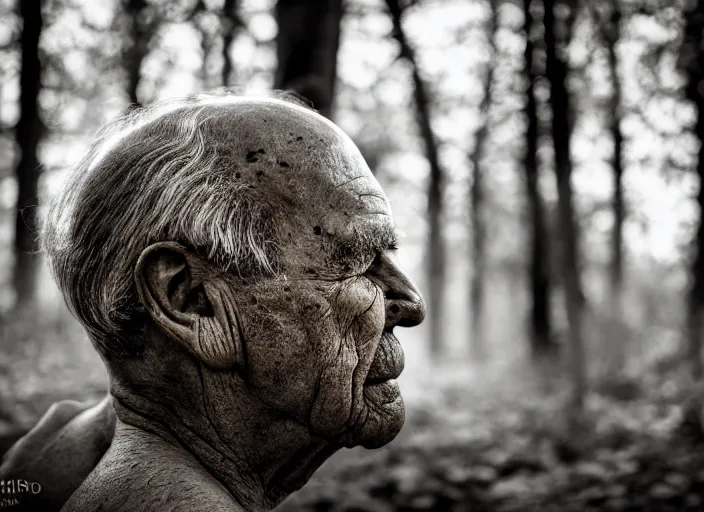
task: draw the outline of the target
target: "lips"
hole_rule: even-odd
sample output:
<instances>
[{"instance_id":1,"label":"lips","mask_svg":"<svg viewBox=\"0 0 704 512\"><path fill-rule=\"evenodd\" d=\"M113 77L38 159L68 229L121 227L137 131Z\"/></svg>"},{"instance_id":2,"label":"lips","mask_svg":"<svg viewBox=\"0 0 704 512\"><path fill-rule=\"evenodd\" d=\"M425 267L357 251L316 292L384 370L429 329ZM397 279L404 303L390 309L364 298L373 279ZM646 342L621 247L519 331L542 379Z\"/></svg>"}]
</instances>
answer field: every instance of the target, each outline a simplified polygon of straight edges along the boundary
<instances>
[{"instance_id":1,"label":"lips","mask_svg":"<svg viewBox=\"0 0 704 512\"><path fill-rule=\"evenodd\" d=\"M371 365L365 381L365 385L377 385L399 377L404 368L405 360L403 350L397 338L390 331L383 331L381 339L377 351Z\"/></svg>"}]
</instances>

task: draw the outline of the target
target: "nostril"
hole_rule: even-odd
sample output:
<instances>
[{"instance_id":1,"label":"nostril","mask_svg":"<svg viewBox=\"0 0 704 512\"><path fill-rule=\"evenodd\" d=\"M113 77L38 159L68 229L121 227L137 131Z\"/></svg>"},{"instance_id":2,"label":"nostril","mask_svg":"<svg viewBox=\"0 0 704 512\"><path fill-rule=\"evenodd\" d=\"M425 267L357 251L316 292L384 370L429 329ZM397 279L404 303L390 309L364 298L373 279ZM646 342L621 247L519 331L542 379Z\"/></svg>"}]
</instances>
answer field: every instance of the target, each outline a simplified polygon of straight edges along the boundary
<instances>
[{"instance_id":1,"label":"nostril","mask_svg":"<svg viewBox=\"0 0 704 512\"><path fill-rule=\"evenodd\" d=\"M390 308L390 312L394 314L398 314L400 310L399 306L397 304L393 304Z\"/></svg>"}]
</instances>

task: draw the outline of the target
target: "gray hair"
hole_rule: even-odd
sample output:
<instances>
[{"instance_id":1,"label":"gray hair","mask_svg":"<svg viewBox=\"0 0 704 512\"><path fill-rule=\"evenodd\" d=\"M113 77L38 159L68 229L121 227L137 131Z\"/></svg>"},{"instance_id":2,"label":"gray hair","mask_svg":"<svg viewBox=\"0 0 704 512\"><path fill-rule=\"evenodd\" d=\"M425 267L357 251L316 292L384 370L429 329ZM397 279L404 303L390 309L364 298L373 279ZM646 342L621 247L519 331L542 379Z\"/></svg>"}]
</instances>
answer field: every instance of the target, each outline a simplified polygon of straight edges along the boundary
<instances>
[{"instance_id":1,"label":"gray hair","mask_svg":"<svg viewBox=\"0 0 704 512\"><path fill-rule=\"evenodd\" d=\"M207 139L208 125L221 110L216 106L234 104L242 98L224 89L213 93L200 94L131 111L101 129L86 155L72 171L61 193L51 200L42 231L42 241L54 277L70 310L83 325L99 352L110 357L138 353L141 348L141 333L145 324L145 313L137 297L133 275L135 265L142 251L151 244L161 241L177 241L197 252L217 268L226 271L235 270L241 277L252 278L276 274L279 266L276 256L275 231L268 205L258 196L258 192L232 178L233 158L222 145ZM276 92L267 96L307 107L290 94Z\"/></svg>"}]
</instances>

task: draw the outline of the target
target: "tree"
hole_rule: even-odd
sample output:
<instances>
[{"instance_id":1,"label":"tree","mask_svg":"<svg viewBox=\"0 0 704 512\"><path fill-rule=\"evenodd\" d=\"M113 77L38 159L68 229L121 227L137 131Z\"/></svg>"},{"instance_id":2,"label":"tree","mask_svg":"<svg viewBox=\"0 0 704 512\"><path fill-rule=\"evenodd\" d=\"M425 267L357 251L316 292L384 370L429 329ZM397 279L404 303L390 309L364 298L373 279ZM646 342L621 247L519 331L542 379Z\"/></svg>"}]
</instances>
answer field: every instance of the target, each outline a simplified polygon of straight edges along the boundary
<instances>
[{"instance_id":1,"label":"tree","mask_svg":"<svg viewBox=\"0 0 704 512\"><path fill-rule=\"evenodd\" d=\"M444 335L442 327L442 313L444 309L444 295L446 268L445 257L445 244L443 239L441 218L443 209L442 191L443 187L443 173L438 154L438 144L432 126L428 88L421 76L414 49L408 40L402 25L404 9L399 0L385 0L393 25L393 36L400 45L400 58L406 59L410 65L412 78L415 107L422 139L424 143L426 157L430 167L430 175L428 183L428 220L429 228L426 277L428 285L430 306L428 316L431 345L431 351L435 357L440 355Z\"/></svg>"},{"instance_id":2,"label":"tree","mask_svg":"<svg viewBox=\"0 0 704 512\"><path fill-rule=\"evenodd\" d=\"M232 64L232 58L230 54L237 29L241 27L242 23L237 13L237 0L225 0L222 13L223 50L222 48L223 65L222 69L221 82L223 86L229 86L233 83L232 76L233 67Z\"/></svg>"},{"instance_id":3,"label":"tree","mask_svg":"<svg viewBox=\"0 0 704 512\"><path fill-rule=\"evenodd\" d=\"M138 95L138 89L141 76L141 69L144 58L148 55L150 42L155 30L155 24L153 12L148 14L149 6L146 0L125 0L124 7L129 19L129 40L123 51L123 63L127 77L127 91L130 104L137 107L142 105Z\"/></svg>"},{"instance_id":4,"label":"tree","mask_svg":"<svg viewBox=\"0 0 704 512\"><path fill-rule=\"evenodd\" d=\"M613 141L612 172L613 193L611 204L614 219L610 242L611 254L609 269L610 294L608 304L610 329L603 329L604 335L613 338L607 340L610 350L608 356L609 365L613 368L621 368L625 360L626 341L628 333L623 327L624 305L624 282L623 227L626 214L623 182L624 162L623 148L624 144L624 136L621 129L622 109L621 79L619 73L619 60L616 50L617 44L621 37L621 6L616 2L592 3L589 10L599 38L607 50L608 68L612 86L612 91L608 104L609 131Z\"/></svg>"},{"instance_id":5,"label":"tree","mask_svg":"<svg viewBox=\"0 0 704 512\"><path fill-rule=\"evenodd\" d=\"M524 0L524 29L526 37L526 46L524 51L526 86L525 118L527 122L524 161L527 194L530 218L530 230L529 234L530 254L529 272L531 296L530 323L530 339L533 356L546 355L554 346L551 340L550 291L549 247L545 219L545 209L539 187L538 147L539 127L537 104L534 87L537 78L535 70L533 33L534 21L531 11L531 0Z\"/></svg>"},{"instance_id":6,"label":"tree","mask_svg":"<svg viewBox=\"0 0 704 512\"><path fill-rule=\"evenodd\" d=\"M680 58L680 66L686 73L688 80L686 95L695 107L697 115L694 131L700 142L696 171L699 181L699 186L696 199L700 212L699 221L695 237L694 255L691 265L691 285L688 297L688 344L689 358L694 378L700 380L704 375L704 370L701 357L701 326L704 309L704 52L701 48L704 44L704 3L694 1L685 16L686 21L685 32Z\"/></svg>"},{"instance_id":7,"label":"tree","mask_svg":"<svg viewBox=\"0 0 704 512\"><path fill-rule=\"evenodd\" d=\"M274 88L292 90L309 99L315 108L327 117L331 118L337 72L337 57L340 35L340 25L343 13L342 0L318 0L314 2L306 2L302 0L278 0L275 9L275 17L278 23L277 48L278 65L274 81Z\"/></svg>"},{"instance_id":8,"label":"tree","mask_svg":"<svg viewBox=\"0 0 704 512\"><path fill-rule=\"evenodd\" d=\"M561 239L561 266L570 342L569 358L569 368L573 386L570 404L572 412L581 411L587 386L587 379L583 332L583 322L585 299L582 290L579 266L578 236L573 203L571 147L572 122L570 118L570 100L567 86L568 72L568 65L563 46L568 42L571 36L575 7L572 0L567 3L560 2L560 7L565 9L567 13L564 19L560 20L560 33L565 36L559 42L556 35L558 29L555 14L556 0L544 0L545 12L544 16L546 57L546 73L550 86L550 104L552 112L552 135L555 159L554 165L557 185L559 224Z\"/></svg>"},{"instance_id":9,"label":"tree","mask_svg":"<svg viewBox=\"0 0 704 512\"><path fill-rule=\"evenodd\" d=\"M43 22L40 0L22 0L20 4L20 14L24 25L20 37L21 53L20 88L20 116L15 129L15 137L19 152L19 158L16 170L16 175L18 187L14 245L15 257L15 265L13 279L17 297L16 306L23 306L34 298L39 264L37 249L35 216L38 203L38 183L40 175L40 166L38 156L38 149L42 136L43 128L39 112L38 100L41 86L41 68L39 45Z\"/></svg>"},{"instance_id":10,"label":"tree","mask_svg":"<svg viewBox=\"0 0 704 512\"><path fill-rule=\"evenodd\" d=\"M624 139L620 124L622 115L622 104L616 45L620 38L620 28L621 14L618 2L614 2L611 6L611 14L609 22L604 24L602 30L603 37L607 44L609 68L613 86L610 109L610 131L613 139L614 151L612 159L614 192L612 206L614 217L614 224L611 243L612 253L610 272L613 297L619 313L621 313L621 297L623 290L623 226L625 218L625 205L623 183L623 171L624 167L623 146Z\"/></svg>"},{"instance_id":11,"label":"tree","mask_svg":"<svg viewBox=\"0 0 704 512\"><path fill-rule=\"evenodd\" d=\"M139 87L141 76L142 65L149 52L160 25L169 23L192 22L197 15L206 11L207 7L203 0L198 0L191 5L177 6L167 3L153 3L148 0L122 0L123 9L128 19L128 33L127 42L122 51L122 61L127 77L127 91L130 103L134 107L141 107L144 100L139 98ZM207 40L203 46L208 47Z\"/></svg>"},{"instance_id":12,"label":"tree","mask_svg":"<svg viewBox=\"0 0 704 512\"><path fill-rule=\"evenodd\" d=\"M483 178L484 172L482 160L485 156L489 129L489 111L492 104L493 94L494 71L496 67L497 49L494 41L497 28L497 11L496 0L489 0L488 4L490 12L487 27L488 41L491 51L484 77L484 94L479 109L483 121L475 136L475 144L469 158L472 164L472 179L470 187L470 213L472 253L470 259L472 266L470 289L471 319L472 324L471 335L473 351L476 359L481 360L486 357L486 349L484 345L482 323L486 270L485 240L486 236L483 215Z\"/></svg>"}]
</instances>

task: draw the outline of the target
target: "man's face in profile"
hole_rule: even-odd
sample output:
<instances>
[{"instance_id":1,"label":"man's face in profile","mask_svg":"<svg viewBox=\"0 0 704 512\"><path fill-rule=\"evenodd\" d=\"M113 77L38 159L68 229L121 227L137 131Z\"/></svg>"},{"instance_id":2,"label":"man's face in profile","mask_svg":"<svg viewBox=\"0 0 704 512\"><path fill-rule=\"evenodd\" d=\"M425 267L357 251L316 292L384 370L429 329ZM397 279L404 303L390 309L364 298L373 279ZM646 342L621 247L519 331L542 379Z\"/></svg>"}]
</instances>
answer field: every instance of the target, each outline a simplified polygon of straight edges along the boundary
<instances>
[{"instance_id":1,"label":"man's face in profile","mask_svg":"<svg viewBox=\"0 0 704 512\"><path fill-rule=\"evenodd\" d=\"M421 322L425 311L419 294L394 261L396 243L393 220L388 200L354 144L333 124L309 113L295 111L287 123L276 117L259 116L250 122L268 136L259 144L254 136L247 163L236 176L260 191L264 199L280 207L278 249L282 255L282 275L247 285L231 284L238 298L247 362L247 381L262 401L297 422L308 425L313 435L346 445L381 446L396 437L404 422L404 406L396 380L404 366L403 351L392 330L395 325L411 326Z\"/></svg>"},{"instance_id":2,"label":"man's face in profile","mask_svg":"<svg viewBox=\"0 0 704 512\"><path fill-rule=\"evenodd\" d=\"M421 296L395 262L396 237L389 202L353 142L331 122L305 107L275 99L244 99L215 95L136 114L104 133L73 175L74 185L53 205L54 219L44 236L59 286L107 364L117 425L113 444L74 501L102 502L120 464L150 474L155 467L185 471L204 485L226 484L227 495L214 492L209 501L232 503L232 496L249 507L270 508L304 484L323 461L342 446L380 447L394 439L404 423L404 408L396 380L404 366L403 353L392 329L420 324L426 311ZM164 451L171 455L159 461L154 456Z\"/></svg>"}]
</instances>

